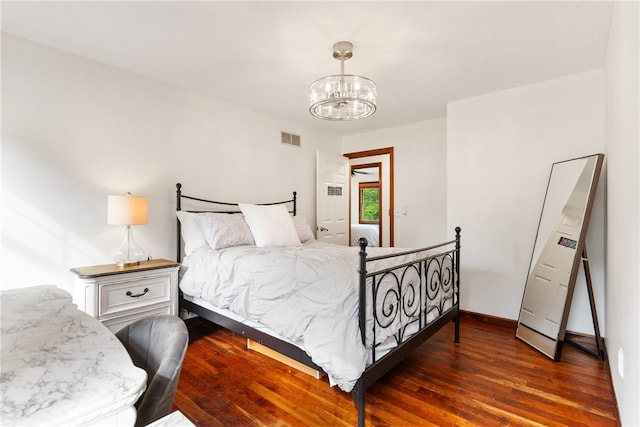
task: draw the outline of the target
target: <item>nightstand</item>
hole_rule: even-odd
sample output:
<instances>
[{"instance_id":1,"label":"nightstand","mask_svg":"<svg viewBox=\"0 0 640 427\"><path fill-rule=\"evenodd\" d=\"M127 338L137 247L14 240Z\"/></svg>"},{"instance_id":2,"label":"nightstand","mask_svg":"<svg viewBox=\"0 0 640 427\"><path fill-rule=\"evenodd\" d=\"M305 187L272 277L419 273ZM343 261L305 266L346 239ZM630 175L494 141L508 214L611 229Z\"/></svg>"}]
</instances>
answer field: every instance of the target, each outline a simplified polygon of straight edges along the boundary
<instances>
[{"instance_id":1,"label":"nightstand","mask_svg":"<svg viewBox=\"0 0 640 427\"><path fill-rule=\"evenodd\" d=\"M74 268L70 270L75 274L73 292L73 299L79 309L95 317L113 332L117 331L136 320L147 316L159 314L178 315L178 277L179 263L162 259L142 261L136 266L119 267L114 264Z\"/></svg>"}]
</instances>

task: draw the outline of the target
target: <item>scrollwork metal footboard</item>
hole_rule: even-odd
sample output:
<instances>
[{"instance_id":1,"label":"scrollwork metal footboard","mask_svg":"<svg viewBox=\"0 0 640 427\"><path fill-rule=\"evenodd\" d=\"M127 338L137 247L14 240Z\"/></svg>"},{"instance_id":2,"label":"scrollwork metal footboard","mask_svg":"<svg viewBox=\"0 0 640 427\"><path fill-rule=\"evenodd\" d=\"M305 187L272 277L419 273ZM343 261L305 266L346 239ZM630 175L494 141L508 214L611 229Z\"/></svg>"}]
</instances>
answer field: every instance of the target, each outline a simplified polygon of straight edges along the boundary
<instances>
[{"instance_id":1,"label":"scrollwork metal footboard","mask_svg":"<svg viewBox=\"0 0 640 427\"><path fill-rule=\"evenodd\" d=\"M360 280L359 321L363 343L371 350L370 358L371 362L356 385L353 392L358 411L359 426L364 426L364 390L395 365L414 349L452 319L455 323L454 343L459 343L459 287L460 233L461 229L457 226L455 239L435 246L374 257L367 257L366 248L367 244L366 239L360 239L360 261L359 276ZM390 267L376 269L375 262L395 259L399 263ZM388 351L389 340L395 341ZM385 350L378 351L384 343Z\"/></svg>"}]
</instances>

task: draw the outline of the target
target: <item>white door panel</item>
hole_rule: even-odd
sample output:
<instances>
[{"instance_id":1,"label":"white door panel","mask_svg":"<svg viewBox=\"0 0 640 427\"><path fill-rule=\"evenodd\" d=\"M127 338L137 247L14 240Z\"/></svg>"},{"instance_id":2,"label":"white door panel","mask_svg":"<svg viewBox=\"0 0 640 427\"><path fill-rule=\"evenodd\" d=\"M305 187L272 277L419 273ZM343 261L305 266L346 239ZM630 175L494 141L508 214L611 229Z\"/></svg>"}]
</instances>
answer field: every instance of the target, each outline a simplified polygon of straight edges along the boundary
<instances>
[{"instance_id":1,"label":"white door panel","mask_svg":"<svg viewBox=\"0 0 640 427\"><path fill-rule=\"evenodd\" d=\"M331 243L348 245L349 233L349 222L348 218L349 208L349 159L340 155L317 152L316 164L317 180L316 184L317 198L317 239Z\"/></svg>"},{"instance_id":2,"label":"white door panel","mask_svg":"<svg viewBox=\"0 0 640 427\"><path fill-rule=\"evenodd\" d=\"M556 339L565 309L564 304L567 298L569 281L582 222L582 217L575 216L575 210L571 203L586 204L586 195L582 192L574 191L563 211L558 224L545 245L529 276L525 289L520 322L550 338Z\"/></svg>"}]
</instances>

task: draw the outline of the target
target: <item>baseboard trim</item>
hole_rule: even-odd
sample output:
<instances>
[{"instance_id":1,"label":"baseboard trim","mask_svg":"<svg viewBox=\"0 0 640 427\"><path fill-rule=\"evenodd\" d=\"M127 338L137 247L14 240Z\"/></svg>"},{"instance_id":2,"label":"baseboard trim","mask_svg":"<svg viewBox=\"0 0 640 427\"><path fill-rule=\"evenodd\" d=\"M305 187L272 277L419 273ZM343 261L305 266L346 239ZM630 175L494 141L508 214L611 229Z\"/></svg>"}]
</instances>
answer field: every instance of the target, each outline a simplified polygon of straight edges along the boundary
<instances>
[{"instance_id":1,"label":"baseboard trim","mask_svg":"<svg viewBox=\"0 0 640 427\"><path fill-rule=\"evenodd\" d=\"M500 326L516 330L518 325L516 320L509 319L485 314L470 311L460 310L461 318L468 318L477 321L493 325ZM593 335L575 332L567 330L565 334L566 341L576 341L591 348L591 341L593 341L594 352L595 350L595 336ZM607 352L605 338L601 336L601 344L606 359Z\"/></svg>"},{"instance_id":2,"label":"baseboard trim","mask_svg":"<svg viewBox=\"0 0 640 427\"><path fill-rule=\"evenodd\" d=\"M517 321L515 320L499 317L485 314L462 310L460 310L461 318L468 318L485 323L506 327L515 330L517 326Z\"/></svg>"}]
</instances>

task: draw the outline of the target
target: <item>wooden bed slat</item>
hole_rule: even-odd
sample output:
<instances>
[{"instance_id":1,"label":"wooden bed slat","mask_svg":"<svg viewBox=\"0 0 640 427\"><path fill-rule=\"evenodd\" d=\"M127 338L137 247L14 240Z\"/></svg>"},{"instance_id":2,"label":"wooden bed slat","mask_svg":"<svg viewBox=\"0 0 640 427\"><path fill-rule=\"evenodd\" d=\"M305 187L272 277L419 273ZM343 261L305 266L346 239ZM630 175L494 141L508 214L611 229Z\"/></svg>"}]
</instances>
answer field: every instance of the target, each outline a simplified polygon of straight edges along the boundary
<instances>
[{"instance_id":1,"label":"wooden bed slat","mask_svg":"<svg viewBox=\"0 0 640 427\"><path fill-rule=\"evenodd\" d=\"M251 339L247 339L247 349L255 351L275 360L285 364L293 368L311 376L317 379L321 379L323 377L324 373L307 366L282 354Z\"/></svg>"}]
</instances>

